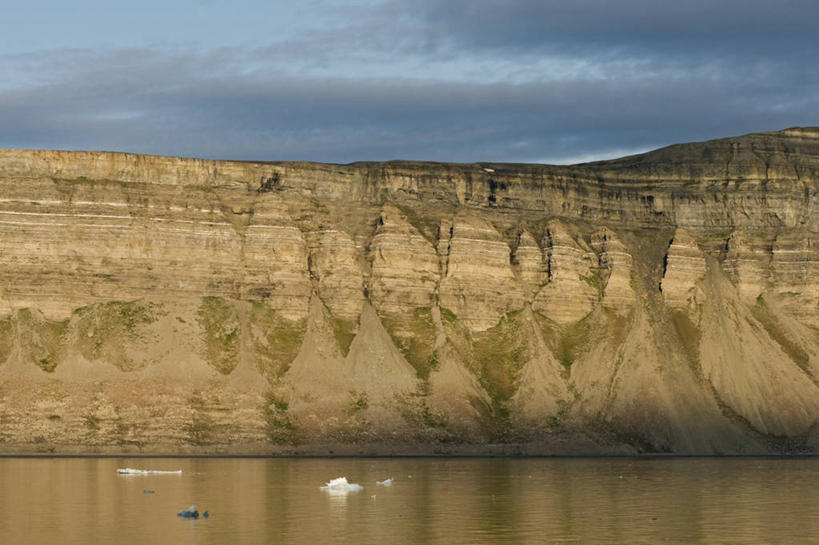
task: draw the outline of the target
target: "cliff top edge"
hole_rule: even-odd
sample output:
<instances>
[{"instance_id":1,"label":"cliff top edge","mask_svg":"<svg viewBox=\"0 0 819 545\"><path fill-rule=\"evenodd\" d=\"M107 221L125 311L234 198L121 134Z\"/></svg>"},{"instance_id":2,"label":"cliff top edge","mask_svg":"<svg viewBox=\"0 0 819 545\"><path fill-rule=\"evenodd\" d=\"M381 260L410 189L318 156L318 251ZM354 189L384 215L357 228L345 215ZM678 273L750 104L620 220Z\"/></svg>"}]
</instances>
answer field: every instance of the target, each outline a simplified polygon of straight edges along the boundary
<instances>
[{"instance_id":1,"label":"cliff top edge","mask_svg":"<svg viewBox=\"0 0 819 545\"><path fill-rule=\"evenodd\" d=\"M806 126L727 137L695 142L677 143L642 153L604 160L564 165L557 165L546 163L525 163L482 161L467 163L396 159L383 161L357 161L349 163L330 163L313 161L208 159L204 158L145 154L125 151L48 149L0 148L0 174L3 170L3 163L17 157L39 157L46 160L67 160L72 157L109 157L128 162L177 161L188 162L202 166L213 165L275 166L313 168L369 168L382 166L449 168L468 169L493 167L523 169L542 168L552 170L572 170L579 167L591 168L595 170L609 166L619 166L625 162L652 160L664 163L668 152L684 155L710 148L715 149L746 144L767 148L766 144L778 141L784 144L790 141L819 140L819 126Z\"/></svg>"}]
</instances>

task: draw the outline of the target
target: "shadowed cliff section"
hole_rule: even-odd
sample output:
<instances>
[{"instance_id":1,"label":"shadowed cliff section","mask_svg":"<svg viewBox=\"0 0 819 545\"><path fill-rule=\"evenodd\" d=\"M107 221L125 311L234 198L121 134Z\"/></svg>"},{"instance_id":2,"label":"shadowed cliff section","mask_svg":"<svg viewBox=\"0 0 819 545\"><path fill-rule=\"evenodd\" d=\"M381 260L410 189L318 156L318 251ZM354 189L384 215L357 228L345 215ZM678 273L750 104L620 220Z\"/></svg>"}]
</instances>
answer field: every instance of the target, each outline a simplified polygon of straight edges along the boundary
<instances>
[{"instance_id":1,"label":"shadowed cliff section","mask_svg":"<svg viewBox=\"0 0 819 545\"><path fill-rule=\"evenodd\" d=\"M816 452L819 406L819 128L798 128L678 146L620 159L572 166L395 162L342 164L225 162L100 152L0 151L0 449L6 452L459 453L723 453Z\"/></svg>"}]
</instances>

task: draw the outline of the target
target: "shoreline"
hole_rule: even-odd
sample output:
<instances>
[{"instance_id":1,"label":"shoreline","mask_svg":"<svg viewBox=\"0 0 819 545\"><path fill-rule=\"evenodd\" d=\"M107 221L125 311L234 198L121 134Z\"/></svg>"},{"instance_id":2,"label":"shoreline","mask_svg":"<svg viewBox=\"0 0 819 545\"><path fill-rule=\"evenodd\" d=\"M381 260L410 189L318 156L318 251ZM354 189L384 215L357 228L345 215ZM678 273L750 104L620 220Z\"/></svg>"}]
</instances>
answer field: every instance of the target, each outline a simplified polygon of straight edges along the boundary
<instances>
[{"instance_id":1,"label":"shoreline","mask_svg":"<svg viewBox=\"0 0 819 545\"><path fill-rule=\"evenodd\" d=\"M131 450L113 447L96 450L85 449L78 447L68 448L64 445L41 447L36 450L19 446L0 445L0 458L249 458L292 458L296 459L327 458L579 458L741 458L783 458L790 459L819 457L818 452L778 452L774 450L720 453L710 452L639 452L624 445L597 448L570 448L566 445L562 448L547 448L543 445L511 444L460 445L446 447L428 445L415 448L393 445L358 445L319 444L308 446L285 448L274 450L269 448L197 449L179 449Z\"/></svg>"},{"instance_id":2,"label":"shoreline","mask_svg":"<svg viewBox=\"0 0 819 545\"><path fill-rule=\"evenodd\" d=\"M778 459L789 460L819 458L819 453L789 454L681 454L655 453L619 454L583 454L579 455L559 454L527 454L523 455L509 454L368 454L361 455L345 454L173 454L149 454L145 453L133 454L67 454L53 453L49 454L35 453L22 454L0 453L0 459L83 459L94 458L105 459L128 458L151 459L578 459L632 459L637 460L660 459Z\"/></svg>"}]
</instances>

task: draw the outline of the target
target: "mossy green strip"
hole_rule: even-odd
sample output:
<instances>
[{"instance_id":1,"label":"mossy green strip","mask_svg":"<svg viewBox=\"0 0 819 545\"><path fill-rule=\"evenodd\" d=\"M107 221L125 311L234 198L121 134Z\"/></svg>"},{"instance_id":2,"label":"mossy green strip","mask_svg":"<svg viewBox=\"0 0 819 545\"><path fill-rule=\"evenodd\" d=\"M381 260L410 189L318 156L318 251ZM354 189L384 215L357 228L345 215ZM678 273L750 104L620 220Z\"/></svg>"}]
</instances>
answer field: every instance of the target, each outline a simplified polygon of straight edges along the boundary
<instances>
[{"instance_id":1,"label":"mossy green strip","mask_svg":"<svg viewBox=\"0 0 819 545\"><path fill-rule=\"evenodd\" d=\"M675 330L682 343L684 351L690 362L695 363L699 362L699 348L701 336L700 332L691 320L685 310L677 309L672 311L671 316L671 320Z\"/></svg>"},{"instance_id":2,"label":"mossy green strip","mask_svg":"<svg viewBox=\"0 0 819 545\"><path fill-rule=\"evenodd\" d=\"M394 204L406 217L408 222L428 241L435 246L437 237L439 224L437 220L423 216L415 210L407 206Z\"/></svg>"},{"instance_id":3,"label":"mossy green strip","mask_svg":"<svg viewBox=\"0 0 819 545\"><path fill-rule=\"evenodd\" d=\"M17 330L20 340L21 351L24 359L32 361L44 371L53 372L64 357L66 341L65 336L68 329L68 320L58 322L45 319L27 309L23 309L16 312Z\"/></svg>"},{"instance_id":4,"label":"mossy green strip","mask_svg":"<svg viewBox=\"0 0 819 545\"><path fill-rule=\"evenodd\" d=\"M203 297L197 313L197 320L202 329L206 361L222 374L228 374L238 365L238 359L240 336L240 323L237 311L232 304L219 297Z\"/></svg>"},{"instance_id":5,"label":"mossy green strip","mask_svg":"<svg viewBox=\"0 0 819 545\"><path fill-rule=\"evenodd\" d=\"M127 355L123 347L131 341L142 338L141 327L156 321L155 309L152 304L140 301L114 301L80 308L74 311L76 326L78 348L86 359L93 360L103 358L125 371L131 371L139 369L141 365L131 360Z\"/></svg>"},{"instance_id":6,"label":"mossy green strip","mask_svg":"<svg viewBox=\"0 0 819 545\"><path fill-rule=\"evenodd\" d=\"M10 317L0 320L0 365L6 362L12 351L14 342L14 335L13 328Z\"/></svg>"},{"instance_id":7,"label":"mossy green strip","mask_svg":"<svg viewBox=\"0 0 819 545\"><path fill-rule=\"evenodd\" d=\"M330 316L330 320L333 330L334 336L343 355L346 357L349 352L351 344L356 335L356 331L358 327L358 323L354 321L341 319L334 316L328 311Z\"/></svg>"},{"instance_id":8,"label":"mossy green strip","mask_svg":"<svg viewBox=\"0 0 819 545\"><path fill-rule=\"evenodd\" d=\"M536 320L547 343L564 369L564 373L567 378L573 364L587 348L587 341L591 333L593 313L578 321L570 324L560 325L540 314L535 313Z\"/></svg>"},{"instance_id":9,"label":"mossy green strip","mask_svg":"<svg viewBox=\"0 0 819 545\"><path fill-rule=\"evenodd\" d=\"M263 413L267 427L267 433L268 437L273 443L282 444L291 444L295 443L295 428L288 414L289 406L287 402L280 399L272 392L268 392L265 396L265 403L263 407Z\"/></svg>"},{"instance_id":10,"label":"mossy green strip","mask_svg":"<svg viewBox=\"0 0 819 545\"><path fill-rule=\"evenodd\" d=\"M283 376L289 368L290 364L296 357L301 347L306 329L306 320L289 321L281 317L272 309L258 301L252 301L249 319L250 330L254 332L253 343L255 358L259 371L272 380Z\"/></svg>"},{"instance_id":11,"label":"mossy green strip","mask_svg":"<svg viewBox=\"0 0 819 545\"><path fill-rule=\"evenodd\" d=\"M427 380L431 372L437 368L438 360L434 353L435 338L436 334L431 307L421 307L413 310L409 316L400 318L391 316L382 316L382 322L395 344L416 371L417 376L423 380Z\"/></svg>"}]
</instances>

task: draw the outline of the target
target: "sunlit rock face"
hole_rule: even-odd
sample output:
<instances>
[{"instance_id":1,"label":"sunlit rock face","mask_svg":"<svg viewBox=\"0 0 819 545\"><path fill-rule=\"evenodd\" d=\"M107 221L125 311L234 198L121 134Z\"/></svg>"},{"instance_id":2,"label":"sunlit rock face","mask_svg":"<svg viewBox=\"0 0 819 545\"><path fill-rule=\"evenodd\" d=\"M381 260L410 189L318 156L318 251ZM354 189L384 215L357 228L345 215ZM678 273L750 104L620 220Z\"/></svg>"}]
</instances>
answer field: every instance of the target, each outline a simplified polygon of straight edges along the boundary
<instances>
[{"instance_id":1,"label":"sunlit rock face","mask_svg":"<svg viewBox=\"0 0 819 545\"><path fill-rule=\"evenodd\" d=\"M772 291L778 295L786 309L801 321L815 328L819 327L819 317L816 312L819 307L819 238L815 233L808 234L798 231L788 231L779 234L773 242L771 264L771 277Z\"/></svg>"},{"instance_id":2,"label":"sunlit rock face","mask_svg":"<svg viewBox=\"0 0 819 545\"><path fill-rule=\"evenodd\" d=\"M582 238L573 236L563 223L553 220L548 225L544 242L548 257L548 283L537 293L533 305L534 309L560 323L574 322L586 316L593 308L599 296L598 281L594 270L598 260L594 253Z\"/></svg>"},{"instance_id":3,"label":"sunlit rock face","mask_svg":"<svg viewBox=\"0 0 819 545\"><path fill-rule=\"evenodd\" d=\"M458 214L449 233L443 233L444 237L449 236L445 276L441 281L439 294L441 305L455 313L470 330L481 331L494 326L505 313L523 307L523 294L510 265L510 248L491 224L474 214Z\"/></svg>"},{"instance_id":4,"label":"sunlit rock face","mask_svg":"<svg viewBox=\"0 0 819 545\"><path fill-rule=\"evenodd\" d=\"M632 285L634 272L633 267L633 258L626 247L612 230L604 228L592 234L591 239L591 244L599 256L600 280L603 285L602 305L623 314L632 309L635 304L636 295Z\"/></svg>"},{"instance_id":5,"label":"sunlit rock face","mask_svg":"<svg viewBox=\"0 0 819 545\"><path fill-rule=\"evenodd\" d=\"M529 300L545 284L548 279L548 265L540 248L531 234L527 231L523 231L519 236L518 243L513 255L513 267L519 280L522 285Z\"/></svg>"},{"instance_id":6,"label":"sunlit rock face","mask_svg":"<svg viewBox=\"0 0 819 545\"><path fill-rule=\"evenodd\" d=\"M671 307L690 308L703 301L705 295L698 283L704 278L706 271L706 260L695 239L683 229L677 229L672 240L665 258L665 270L662 281L661 287L666 304Z\"/></svg>"},{"instance_id":7,"label":"sunlit rock face","mask_svg":"<svg viewBox=\"0 0 819 545\"><path fill-rule=\"evenodd\" d=\"M407 219L397 208L387 205L382 208L374 235L370 244L371 274L369 296L378 311L386 314L397 315L422 307L432 307L434 300L434 295L440 276L439 261L433 246Z\"/></svg>"},{"instance_id":8,"label":"sunlit rock face","mask_svg":"<svg viewBox=\"0 0 819 545\"><path fill-rule=\"evenodd\" d=\"M738 230L731 233L727 243L724 267L726 274L734 283L737 287L739 295L746 303L753 304L759 295L766 291L770 282L771 260L773 255L771 243L764 238Z\"/></svg>"},{"instance_id":9,"label":"sunlit rock face","mask_svg":"<svg viewBox=\"0 0 819 545\"><path fill-rule=\"evenodd\" d=\"M351 237L345 232L332 229L328 229L317 234L317 244L311 256L311 271L318 287L318 295L334 315L343 319L357 321L361 313L363 301L363 281L355 244Z\"/></svg>"},{"instance_id":10,"label":"sunlit rock face","mask_svg":"<svg viewBox=\"0 0 819 545\"><path fill-rule=\"evenodd\" d=\"M572 166L398 162L349 164L222 162L98 152L0 150L0 451L22 453L451 453L616 454L664 452L692 454L818 452L819 425L819 129L795 129L677 146L622 159Z\"/></svg>"}]
</instances>

